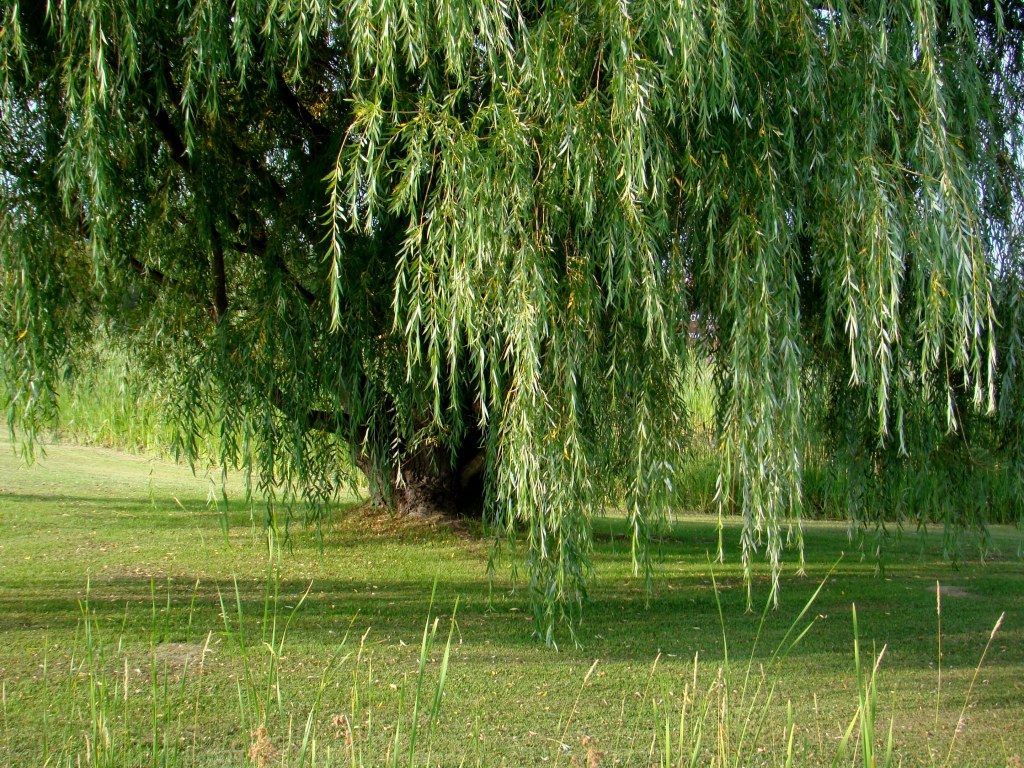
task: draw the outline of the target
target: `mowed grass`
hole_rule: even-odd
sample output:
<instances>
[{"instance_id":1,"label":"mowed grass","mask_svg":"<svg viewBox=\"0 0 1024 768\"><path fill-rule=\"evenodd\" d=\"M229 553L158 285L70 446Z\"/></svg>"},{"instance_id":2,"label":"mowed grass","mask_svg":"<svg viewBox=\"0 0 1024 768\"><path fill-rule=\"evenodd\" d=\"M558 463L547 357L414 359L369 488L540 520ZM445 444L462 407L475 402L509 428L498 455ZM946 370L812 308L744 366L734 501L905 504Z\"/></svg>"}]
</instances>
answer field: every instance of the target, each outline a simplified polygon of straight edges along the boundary
<instances>
[{"instance_id":1,"label":"mowed grass","mask_svg":"<svg viewBox=\"0 0 1024 768\"><path fill-rule=\"evenodd\" d=\"M81 680L85 643L82 604L85 598L109 653L92 666L128 691L125 708L139 716L121 728L136 729L141 751L175 707L153 707L154 677L187 691L191 709L173 731L198 765L246 765L283 752L324 687L317 713L323 749L343 750L349 724L383 757L400 712L408 712L433 587L433 614L442 616L441 635L458 600L450 660L430 761L440 765L647 765L659 759L663 715L681 708L698 657L702 676L723 664L723 641L709 557L718 546L715 521L682 517L660 540L658 572L649 601L643 578L632 575L628 536L621 519L599 518L591 593L576 647L563 632L557 652L534 641L525 583L508 555L488 578L489 545L476 531L404 524L341 504L318 533L293 523L271 573L262 506L246 507L235 479L229 477L227 510L219 496L219 478L200 477L173 463L94 448L50 445L45 458L27 468L6 442L0 445L0 766L37 765L59 749L72 754L89 739L89 699ZM965 559L955 568L942 560L942 532L905 532L891 541L881 576L839 524L808 524L806 577L786 565L779 608L769 611L756 649L760 611L746 612L736 523L726 527L726 563L713 566L731 661L744 669L753 649L754 678L829 570L835 568L806 618L814 623L798 645L772 668L773 696L754 753L766 765L781 764L787 740L787 706L792 706L798 764L829 764L857 706L851 604L857 607L862 654L885 650L879 673L878 730L885 733L892 718L897 757L905 765L942 765L959 720L950 765L1019 766L1024 753L1024 574L1017 530L996 528L984 563L975 544L965 542ZM279 584L278 633L305 591L277 661L280 674L259 740L276 747L252 752L254 719L239 702L247 668L271 652L262 643L268 584ZM936 580L943 584L941 688L937 667ZM992 627L1003 612L1006 616L966 697ZM767 598L767 571L760 565L753 596L760 605ZM327 669L330 658L361 643L362 653ZM247 636L241 645L233 631L240 606ZM443 636L428 658L432 670L441 662Z\"/></svg>"}]
</instances>

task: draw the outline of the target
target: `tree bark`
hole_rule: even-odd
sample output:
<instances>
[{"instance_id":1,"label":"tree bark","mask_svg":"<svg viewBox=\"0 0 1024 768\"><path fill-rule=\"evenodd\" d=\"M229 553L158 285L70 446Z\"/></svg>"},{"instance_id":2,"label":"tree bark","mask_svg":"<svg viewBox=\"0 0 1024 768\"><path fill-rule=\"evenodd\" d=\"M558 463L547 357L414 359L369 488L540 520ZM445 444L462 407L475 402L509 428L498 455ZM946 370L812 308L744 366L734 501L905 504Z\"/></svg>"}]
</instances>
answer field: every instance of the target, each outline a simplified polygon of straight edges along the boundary
<instances>
[{"instance_id":1,"label":"tree bark","mask_svg":"<svg viewBox=\"0 0 1024 768\"><path fill-rule=\"evenodd\" d=\"M467 438L453 460L447 447L427 443L406 454L397 467L393 466L386 469L372 466L367 462L360 462L360 468L367 477L370 487L370 504L377 507L391 507L398 515L421 518L482 518L484 503L483 479L486 465L484 450L479 444L478 434Z\"/></svg>"}]
</instances>

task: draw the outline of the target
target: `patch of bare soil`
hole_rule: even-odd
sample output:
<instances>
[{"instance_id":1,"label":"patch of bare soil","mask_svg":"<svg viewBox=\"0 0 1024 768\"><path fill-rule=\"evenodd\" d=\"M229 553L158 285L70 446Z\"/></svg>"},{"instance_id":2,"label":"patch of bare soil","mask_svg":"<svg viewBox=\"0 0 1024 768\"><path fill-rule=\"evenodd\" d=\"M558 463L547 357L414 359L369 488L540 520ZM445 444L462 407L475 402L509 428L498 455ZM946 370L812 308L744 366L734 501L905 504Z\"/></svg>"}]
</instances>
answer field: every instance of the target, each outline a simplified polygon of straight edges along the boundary
<instances>
[{"instance_id":1,"label":"patch of bare soil","mask_svg":"<svg viewBox=\"0 0 1024 768\"><path fill-rule=\"evenodd\" d=\"M426 533L451 532L459 536L468 538L478 536L478 531L474 527L474 521L464 517L440 515L401 515L390 509L369 503L364 503L353 511L358 518L360 528L368 534L385 538L392 538L404 536L416 536Z\"/></svg>"},{"instance_id":2,"label":"patch of bare soil","mask_svg":"<svg viewBox=\"0 0 1024 768\"><path fill-rule=\"evenodd\" d=\"M213 650L203 643L165 642L153 646L151 658L159 670L178 675L187 670L191 673L195 673L203 667L208 662Z\"/></svg>"}]
</instances>

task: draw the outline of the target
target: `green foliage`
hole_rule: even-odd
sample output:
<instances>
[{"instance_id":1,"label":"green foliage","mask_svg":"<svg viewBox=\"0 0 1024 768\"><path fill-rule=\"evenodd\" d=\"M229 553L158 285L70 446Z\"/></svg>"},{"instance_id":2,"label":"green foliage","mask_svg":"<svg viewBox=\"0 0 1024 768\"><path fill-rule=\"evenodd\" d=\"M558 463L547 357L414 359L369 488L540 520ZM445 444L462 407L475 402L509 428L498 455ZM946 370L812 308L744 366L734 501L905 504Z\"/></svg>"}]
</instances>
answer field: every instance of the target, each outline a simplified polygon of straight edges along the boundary
<instances>
[{"instance_id":1,"label":"green foliage","mask_svg":"<svg viewBox=\"0 0 1024 768\"><path fill-rule=\"evenodd\" d=\"M966 0L812 3L807 0L416 2L78 0L2 6L0 312L9 422L32 433L55 415L54 384L99 316L133 351L133 364L157 369L186 454L195 456L204 424L216 430L221 464L243 466L263 495L323 505L362 468L376 489L450 462L461 480L482 471L485 513L507 537L525 540L538 631L550 642L558 619L577 617L584 594L594 509L622 504L630 522L634 567L650 573L648 540L681 498L678 471L692 431L684 400L694 344L714 362L719 511L743 515L742 558L749 580L756 552L765 552L777 581L785 541L800 543L807 420L802 380L811 376L829 387L830 432L872 449L873 461L900 461L911 423L926 425L924 456L981 411L999 407L998 438L1020 456L1022 370L1020 293L1022 17L1020 8Z\"/></svg>"},{"instance_id":2,"label":"green foliage","mask_svg":"<svg viewBox=\"0 0 1024 768\"><path fill-rule=\"evenodd\" d=\"M61 381L57 395L59 438L66 440L151 454L168 456L173 454L174 430L166 414L167 406L162 400L160 388L151 382L152 371L131 367L127 353L101 343Z\"/></svg>"}]
</instances>

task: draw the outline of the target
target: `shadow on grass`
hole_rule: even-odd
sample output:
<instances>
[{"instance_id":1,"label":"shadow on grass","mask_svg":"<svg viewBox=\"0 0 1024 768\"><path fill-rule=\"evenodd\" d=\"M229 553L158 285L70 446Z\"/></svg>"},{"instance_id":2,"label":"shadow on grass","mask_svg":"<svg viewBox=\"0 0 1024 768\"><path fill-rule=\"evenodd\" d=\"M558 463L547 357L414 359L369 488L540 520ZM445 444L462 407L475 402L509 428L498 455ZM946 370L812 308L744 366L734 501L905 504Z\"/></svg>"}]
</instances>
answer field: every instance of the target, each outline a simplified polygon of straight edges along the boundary
<instances>
[{"instance_id":1,"label":"shadow on grass","mask_svg":"<svg viewBox=\"0 0 1024 768\"><path fill-rule=\"evenodd\" d=\"M809 525L805 531L809 576L794 574L795 551L789 554L779 608L768 612L760 651L773 649L831 566L843 558L808 617L817 623L794 653L809 663L846 663L851 602L858 604L864 636L893 649L893 666L922 667L935 659L935 579L961 585L962 594L949 600L945 628L951 635L943 662L951 667L973 665L977 648L965 639L986 631L999 611L1008 611L1005 634L1010 650L992 663L1020 663L1024 658L1024 571L1017 562L953 570L942 561L942 535L911 532L894 541L886 575L876 575L873 559L862 559L841 525ZM437 609L443 612L460 599L459 626L469 654L535 650L548 654L533 638L528 591L521 579L515 591L506 567L489 583L485 567L486 547L465 547L463 538L443 529L363 525L351 503L333 505L314 545L345 574L313 579L312 591L292 627L297 643L313 645L331 643L353 618L387 644L416 644L430 599L432 578L379 578L344 560L347 546L388 543L380 555L401 562L431 563L438 541L463 548L458 569L420 567L422 573L436 572L438 579ZM690 659L696 651L708 659L721 659L721 628L709 560L718 547L717 520L688 519L672 523L654 546L658 564L652 593L631 570L630 537L626 521L611 516L595 521L594 579L578 637L583 648L574 648L565 631L561 632L562 652L573 657L649 663L659 652ZM103 626L122 626L141 641L150 638L155 619L169 641L188 640L191 633L223 630L219 593L233 612L236 582L243 614L254 620L263 613L267 582L252 570L237 581L213 578L195 567L176 570L173 581L130 573L116 566L91 577L90 604ZM221 514L204 500L105 496L2 493L0 505L41 505L92 519L90 526L123 526L128 514L131 528L174 533L177 540L195 535L196 526L219 528ZM84 579L55 571L0 583L0 634L24 631L73 632L80 619L78 601L85 595ZM747 593L739 564L737 522L726 522L726 563L714 566L732 657L744 659L754 641L761 612L747 613ZM231 525L262 523L262 504L229 503ZM287 577L280 583L281 605L293 605L311 582ZM759 562L753 584L753 600L760 607L770 594L766 567ZM281 560L288 571L290 545L307 548L312 540L299 522ZM253 558L266 557L253 547Z\"/></svg>"},{"instance_id":2,"label":"shadow on grass","mask_svg":"<svg viewBox=\"0 0 1024 768\"><path fill-rule=\"evenodd\" d=\"M617 584L599 583L578 630L582 648L574 648L562 632L563 654L570 658L649 663L658 653L689 659L698 651L702 658L718 661L722 656L718 607L708 571L661 580L646 608L643 583ZM850 634L850 602L857 602L863 636L894 649L889 664L895 667L922 667L934 660L935 620L933 582L885 582L852 570L840 570L826 587L808 617L817 623L792 655L810 664L845 665ZM220 592L232 622L236 620L235 583L245 622L255 627L264 610L266 581L259 579L189 581L183 578L161 583L142 578L94 576L88 602L102 625L147 643L157 630L162 641L188 642L222 631ZM316 580L289 630L296 646L329 645L354 622L360 632L371 627L374 640L389 646L416 647L427 613L432 585L421 580L367 582L356 578ZM551 654L531 637L532 621L524 592L489 595L486 579L440 579L435 598L434 614L449 612L459 598L458 631L468 656L507 652ZM976 640L1001 610L1009 611L1003 639L1010 650L992 663L1005 664L1024 662L1024 637L1021 632L1022 604L1019 592L997 599L979 594L946 607L944 665L970 667L977 659ZM78 625L85 584L65 583L0 590L0 634L24 631L71 632ZM720 579L718 587L732 658L748 657L761 615L746 612L746 592L741 579ZM819 573L812 579L786 578L780 608L768 611L758 656L767 655L777 645L816 587ZM280 607L287 613L311 583L288 578L280 582ZM767 594L767 584L761 579L755 587L760 598Z\"/></svg>"}]
</instances>

